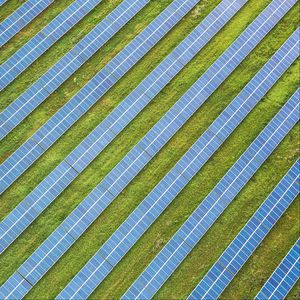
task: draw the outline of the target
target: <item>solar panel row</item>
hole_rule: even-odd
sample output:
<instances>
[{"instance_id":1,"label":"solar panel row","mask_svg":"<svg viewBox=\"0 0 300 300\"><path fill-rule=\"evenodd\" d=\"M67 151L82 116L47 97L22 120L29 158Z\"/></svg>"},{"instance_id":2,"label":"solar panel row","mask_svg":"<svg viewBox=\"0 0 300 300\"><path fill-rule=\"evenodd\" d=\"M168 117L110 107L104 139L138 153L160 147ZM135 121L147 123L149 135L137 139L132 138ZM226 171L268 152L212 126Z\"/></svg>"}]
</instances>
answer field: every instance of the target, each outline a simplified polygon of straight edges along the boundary
<instances>
[{"instance_id":1,"label":"solar panel row","mask_svg":"<svg viewBox=\"0 0 300 300\"><path fill-rule=\"evenodd\" d=\"M0 0L0 6L4 4L7 0Z\"/></svg>"},{"instance_id":2,"label":"solar panel row","mask_svg":"<svg viewBox=\"0 0 300 300\"><path fill-rule=\"evenodd\" d=\"M63 254L79 237L86 229L124 188L137 173L151 158L161 146L161 142L177 128L170 128L176 124L172 122L168 129L170 133L164 130L158 130L159 142L154 144L155 148L146 146L147 152L141 149L145 149L143 145L139 143L140 147L135 147L87 197L46 240L19 268L8 280L2 287L3 293L12 297L19 297L26 294L29 290L52 266ZM276 0L248 27L253 30L254 23L256 29L249 35L249 29L234 42L234 46L242 46L234 50L229 48L232 57L239 53L239 57L234 61L229 60L229 65L227 59L223 61L227 68L227 71L220 69L228 75L251 50L291 7L292 1L283 1ZM150 145L148 140L142 139L142 143L147 143L152 147L152 136L150 136ZM196 94L200 95L200 89L197 84L192 87L196 89ZM213 65L217 72L221 66L217 60L218 65ZM273 3L281 3L278 10ZM226 76L223 75L219 81L223 81ZM211 72L211 77L215 77L215 73ZM243 53L239 52L247 46ZM227 50L221 58L228 54ZM185 102L191 98L183 98ZM248 34L248 38L242 37ZM156 132L151 130L152 135ZM251 46L247 45L251 41ZM212 89L217 88L212 85ZM154 131L158 128L154 126ZM195 97L192 98L197 102ZM191 95L188 91L187 95Z\"/></svg>"},{"instance_id":3,"label":"solar panel row","mask_svg":"<svg viewBox=\"0 0 300 300\"><path fill-rule=\"evenodd\" d=\"M9 84L18 76L57 41L74 26L98 4L103 0L76 0L56 17L30 40L0 66L0 91L4 89Z\"/></svg>"},{"instance_id":4,"label":"solar panel row","mask_svg":"<svg viewBox=\"0 0 300 300\"><path fill-rule=\"evenodd\" d=\"M136 42L131 43L129 48L126 51L128 56L124 58L117 56L117 59L120 60L120 63L113 61L117 66L115 70L119 73L111 76L117 77L117 76L121 77L125 71L129 69L131 65L144 55L145 49L149 49L169 30L193 7L196 5L197 1L174 1L158 18L148 26L144 32L138 37L138 43L136 46ZM26 294L29 290L55 262L55 260L50 261L45 257L42 259L43 267L38 269L38 273L36 273L37 269L32 266L32 270L28 269L29 265L25 266L25 268L29 273L30 279L23 279L10 291L10 296L15 297L13 296L19 297L22 293ZM64 232L67 232L63 229L59 229L47 240L51 243ZM63 254L59 245L54 254L58 258ZM72 240L72 235L67 233L67 239L70 243L70 237ZM135 53L136 57L130 57ZM130 59L132 63L126 63ZM156 35L154 38L150 38L152 36ZM99 80L104 77L100 76ZM58 240L63 242L61 238ZM18 270L16 274L20 274ZM51 250L49 254L53 253ZM33 259L37 262L36 258ZM124 64L128 64L125 67ZM17 278L15 276L13 280ZM21 281L25 280L24 283ZM44 263L48 266L44 268L46 266Z\"/></svg>"},{"instance_id":5,"label":"solar panel row","mask_svg":"<svg viewBox=\"0 0 300 300\"><path fill-rule=\"evenodd\" d=\"M0 114L0 141L16 126L35 109L51 94L76 71L117 32L149 2L149 0L125 0L82 39L66 54L54 65Z\"/></svg>"},{"instance_id":6,"label":"solar panel row","mask_svg":"<svg viewBox=\"0 0 300 300\"><path fill-rule=\"evenodd\" d=\"M17 9L0 24L0 47L2 46L9 40L24 27L28 24L45 9L55 0L28 0L21 6Z\"/></svg>"},{"instance_id":7,"label":"solar panel row","mask_svg":"<svg viewBox=\"0 0 300 300\"><path fill-rule=\"evenodd\" d=\"M254 214L228 247L221 255L217 261L207 273L187 299L217 299L222 293L252 254L292 202L299 193L299 174L300 160L297 161L259 208ZM272 299L284 299L284 294L279 297L275 297ZM263 297L263 299L268 299L268 297Z\"/></svg>"},{"instance_id":8,"label":"solar panel row","mask_svg":"<svg viewBox=\"0 0 300 300\"><path fill-rule=\"evenodd\" d=\"M169 31L197 4L199 0L175 0L141 33L131 42L114 58L95 76L89 82L45 124L30 138L21 146L1 165L0 174L1 193L12 183L40 156L63 134L93 105L131 68Z\"/></svg>"},{"instance_id":9,"label":"solar panel row","mask_svg":"<svg viewBox=\"0 0 300 300\"><path fill-rule=\"evenodd\" d=\"M220 215L273 151L281 141L293 127L299 119L299 115L297 111L299 108L299 100L294 95L264 129L233 166L225 175L187 220L167 244L131 286L122 297L122 299L151 299L154 295L180 264Z\"/></svg>"},{"instance_id":10,"label":"solar panel row","mask_svg":"<svg viewBox=\"0 0 300 300\"><path fill-rule=\"evenodd\" d=\"M269 278L255 298L256 300L277 299L285 299L289 292L295 284L299 279L300 275L299 267L300 263L300 240L299 238L276 269ZM299 175L299 166L295 171ZM295 188L297 188L299 193L299 186Z\"/></svg>"},{"instance_id":11,"label":"solar panel row","mask_svg":"<svg viewBox=\"0 0 300 300\"><path fill-rule=\"evenodd\" d=\"M26 229L29 225L89 164L116 136L163 88L203 47L217 32L246 2L246 0L223 0L203 21L140 85L94 130L69 156L44 179L37 188L26 197L9 215L4 221L0 223L0 253L4 251L22 231ZM118 127L113 125L118 123ZM106 124L111 124L109 128ZM109 129L114 126L113 130Z\"/></svg>"},{"instance_id":12,"label":"solar panel row","mask_svg":"<svg viewBox=\"0 0 300 300\"><path fill-rule=\"evenodd\" d=\"M171 202L193 176L194 172L189 172L188 167L197 172L209 158L219 147L225 139L222 132L223 130L228 135L235 129L245 116L277 80L299 54L295 49L293 58L285 59L297 42L289 40L273 58L269 62L254 78L231 104L212 125L211 128L219 127L218 134L220 142L215 142L210 135L205 134L198 140L197 145L192 146L192 153L188 152L186 157L183 157L178 165L189 165L185 169L181 176L176 165L141 203L135 210L83 268L60 294L57 299L86 298L100 284L113 268L124 256ZM201 156L200 162L195 159L197 155ZM231 124L230 130L223 124ZM237 123L230 122L230 119L235 119ZM299 38L295 33L293 39ZM185 160L191 161L190 166ZM225 121L223 116L227 116Z\"/></svg>"}]
</instances>

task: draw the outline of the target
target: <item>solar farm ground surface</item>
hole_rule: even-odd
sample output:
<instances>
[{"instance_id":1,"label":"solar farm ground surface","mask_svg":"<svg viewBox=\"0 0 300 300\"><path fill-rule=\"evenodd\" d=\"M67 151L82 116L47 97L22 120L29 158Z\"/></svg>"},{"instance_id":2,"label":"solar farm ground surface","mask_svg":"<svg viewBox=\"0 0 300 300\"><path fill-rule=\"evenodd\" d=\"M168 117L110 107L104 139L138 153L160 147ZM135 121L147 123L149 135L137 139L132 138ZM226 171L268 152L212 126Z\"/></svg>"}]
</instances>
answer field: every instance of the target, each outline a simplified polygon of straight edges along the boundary
<instances>
[{"instance_id":1,"label":"solar farm ground surface","mask_svg":"<svg viewBox=\"0 0 300 300\"><path fill-rule=\"evenodd\" d=\"M28 299L47 299L55 297L180 158L299 25L299 4L298 2L270 33L158 154L89 228L75 244L27 295ZM216 36L135 119L0 257L0 286L17 268L46 238L163 115L250 23L271 1L267 0L250 0ZM94 300L120 297L162 248L187 218L299 86L299 58L289 69L201 170L91 296ZM299 156L299 124L297 124L279 146L157 294L156 299L175 299L187 297L192 290L213 264ZM65 158L69 152L117 106L164 58L220 1L216 0L203 0L133 68L31 167L0 197L0 219L4 218L29 192ZM37 109L0 142L0 164L12 153L64 104L113 57L166 7L172 0L153 0ZM298 197L289 208L222 295L220 299L246 299L253 298L299 236L299 217L300 203ZM2 110L14 100L102 19L119 4L122 0L104 0L99 5L42 56L0 94L0 109ZM4 61L73 1L57 0L4 46L0 51L0 64ZM20 5L21 1L10 0L0 8L0 22ZM298 282L289 294L288 299L300 298L300 283Z\"/></svg>"}]
</instances>

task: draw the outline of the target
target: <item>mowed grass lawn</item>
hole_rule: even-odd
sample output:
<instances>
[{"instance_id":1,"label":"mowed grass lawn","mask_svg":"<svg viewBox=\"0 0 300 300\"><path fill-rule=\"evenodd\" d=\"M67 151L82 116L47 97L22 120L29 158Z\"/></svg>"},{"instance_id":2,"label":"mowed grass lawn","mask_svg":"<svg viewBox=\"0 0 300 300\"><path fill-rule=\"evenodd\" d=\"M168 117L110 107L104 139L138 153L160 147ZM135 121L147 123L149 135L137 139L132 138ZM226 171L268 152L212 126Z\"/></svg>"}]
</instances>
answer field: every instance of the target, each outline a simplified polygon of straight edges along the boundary
<instances>
[{"instance_id":1,"label":"mowed grass lawn","mask_svg":"<svg viewBox=\"0 0 300 300\"><path fill-rule=\"evenodd\" d=\"M50 299L56 296L162 178L284 42L299 25L299 4L298 2L258 46L126 188L71 248L27 295L27 299ZM271 1L267 0L250 0L214 38L139 115L43 213L0 257L0 285L7 279L144 135ZM140 274L232 165L299 86L299 58L213 156L91 296L92 299L108 299L120 297ZM180 299L188 295L291 166L299 155L299 125L298 123L240 193L157 294L156 299ZM133 68L31 167L0 197L0 218L2 219L60 163L72 149L76 147L146 76L218 4L221 0L203 0ZM68 80L0 143L0 163L13 152L62 106L113 57L166 7L172 0L153 0ZM248 299L253 298L299 236L299 198L297 198L222 295L221 299ZM104 0L96 8L0 94L1 111L27 88L103 18L119 4L122 0ZM71 0L61 1L57 0L28 26L0 50L0 64L4 61L56 15L70 4ZM11 0L0 9L0 21L22 2ZM288 299L300 298L299 281L289 295Z\"/></svg>"}]
</instances>

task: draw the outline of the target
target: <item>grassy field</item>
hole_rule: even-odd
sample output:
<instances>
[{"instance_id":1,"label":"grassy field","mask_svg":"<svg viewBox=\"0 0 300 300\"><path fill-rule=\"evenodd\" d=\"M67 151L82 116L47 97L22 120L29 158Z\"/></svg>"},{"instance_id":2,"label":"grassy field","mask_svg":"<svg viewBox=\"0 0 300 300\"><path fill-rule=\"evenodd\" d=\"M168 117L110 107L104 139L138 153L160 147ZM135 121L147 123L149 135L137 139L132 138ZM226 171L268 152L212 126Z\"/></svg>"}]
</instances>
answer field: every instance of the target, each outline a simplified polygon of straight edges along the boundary
<instances>
[{"instance_id":1,"label":"grassy field","mask_svg":"<svg viewBox=\"0 0 300 300\"><path fill-rule=\"evenodd\" d=\"M299 2L192 117L92 225L75 244L27 295L27 299L47 299L55 297L168 171L197 139L299 25ZM0 257L0 285L4 282L17 268L47 237L199 77L248 25L271 1L267 0L250 0L220 32L98 157L90 165ZM299 70L300 64L298 59L180 194L92 295L91 299L108 299L120 297L156 255L198 205L288 99L299 85ZM177 299L186 297L205 274L293 163L299 155L299 123L289 134L212 227L191 253L156 295L156 299ZM0 197L0 218L2 219L60 163L70 151L102 121L181 40L218 4L221 0L202 0L185 18L96 104ZM153 0L68 80L0 143L0 163L13 152L62 106L117 53L144 28L169 4L172 0ZM297 198L222 295L221 299L248 299L254 296L299 236L299 198ZM0 111L24 91L97 23L119 4L122 0L105 0L0 94ZM70 4L71 0L58 0L0 50L0 64L4 61L57 14ZM0 21L14 10L22 1L11 0L0 9ZM289 295L288 299L300 298L299 281Z\"/></svg>"}]
</instances>

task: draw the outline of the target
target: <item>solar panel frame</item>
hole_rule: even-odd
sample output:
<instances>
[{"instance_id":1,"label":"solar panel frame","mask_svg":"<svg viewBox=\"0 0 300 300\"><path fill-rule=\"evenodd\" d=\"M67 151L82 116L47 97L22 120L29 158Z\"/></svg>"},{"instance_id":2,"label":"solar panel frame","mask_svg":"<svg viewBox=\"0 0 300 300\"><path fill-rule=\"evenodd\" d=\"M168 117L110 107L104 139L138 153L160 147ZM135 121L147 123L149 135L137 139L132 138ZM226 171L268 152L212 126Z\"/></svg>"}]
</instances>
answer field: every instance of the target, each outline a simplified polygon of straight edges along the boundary
<instances>
[{"instance_id":1,"label":"solar panel frame","mask_svg":"<svg viewBox=\"0 0 300 300\"><path fill-rule=\"evenodd\" d=\"M130 0L125 0L117 7L84 37L66 54L49 69L34 83L0 114L0 140L4 138L7 134L44 101L66 80L77 70L113 36L118 31L147 4L149 3L149 0L136 0L133 2Z\"/></svg>"},{"instance_id":2,"label":"solar panel frame","mask_svg":"<svg viewBox=\"0 0 300 300\"><path fill-rule=\"evenodd\" d=\"M256 211L230 244L224 251L189 296L188 299L218 298L260 244L292 202L299 193L299 174L300 160L298 159L262 204ZM263 299L267 299L265 296Z\"/></svg>"},{"instance_id":3,"label":"solar panel frame","mask_svg":"<svg viewBox=\"0 0 300 300\"><path fill-rule=\"evenodd\" d=\"M152 298L158 290L171 275L198 242L219 216L225 209L253 175L286 135L299 119L297 112L297 106L299 110L299 97L300 89L288 101L279 112L264 129L238 160L208 195L195 210L170 240L125 293L121 299ZM264 156L259 163L254 157L258 157L259 153L249 150L256 146L265 135L266 133L271 134L272 138L262 146L267 149L263 151ZM292 112L290 119L284 120L287 124L279 122L286 111ZM276 133L281 125L285 129L281 131L280 141L274 133L274 128ZM217 294L212 297L217 299ZM259 152L263 150L265 148L260 148Z\"/></svg>"},{"instance_id":4,"label":"solar panel frame","mask_svg":"<svg viewBox=\"0 0 300 300\"><path fill-rule=\"evenodd\" d=\"M120 79L126 68L128 72L141 57L142 53L145 55L163 36L165 34L170 31L175 24L175 20L178 22L187 12L187 8L191 9L197 4L199 0L185 0L185 2L175 0L143 31L116 56L96 75L66 104L55 114L20 147L32 143L32 139L43 148L44 152L63 134L93 105ZM1 193L24 172L32 163L32 161L26 163L22 160L22 156L13 153L1 166L0 172L5 173L5 179L2 174L0 181L1 185ZM12 168L6 167L16 161L22 161L23 166L17 172ZM172 25L166 22L172 18ZM35 161L41 155L35 154ZM115 68L116 62L119 62L118 69ZM148 40L152 40L152 42L145 45ZM22 155L26 158L28 151ZM153 32L149 35L150 28ZM129 57L131 62L127 64ZM6 178L10 178L7 180L6 184Z\"/></svg>"}]
</instances>

